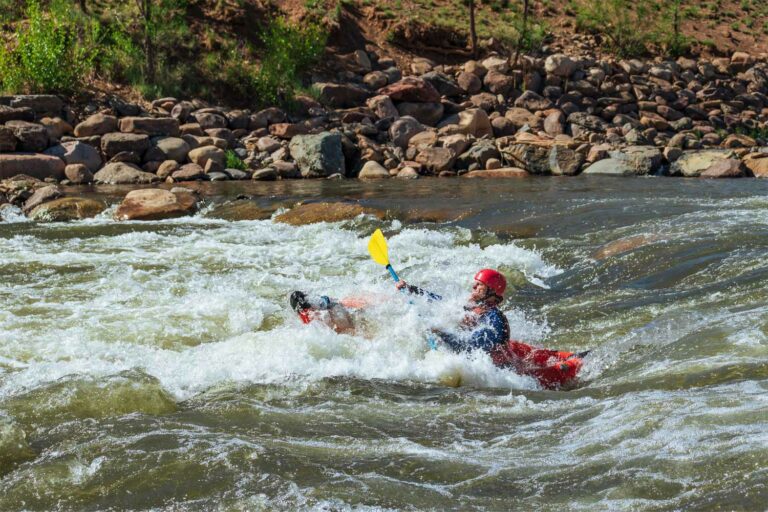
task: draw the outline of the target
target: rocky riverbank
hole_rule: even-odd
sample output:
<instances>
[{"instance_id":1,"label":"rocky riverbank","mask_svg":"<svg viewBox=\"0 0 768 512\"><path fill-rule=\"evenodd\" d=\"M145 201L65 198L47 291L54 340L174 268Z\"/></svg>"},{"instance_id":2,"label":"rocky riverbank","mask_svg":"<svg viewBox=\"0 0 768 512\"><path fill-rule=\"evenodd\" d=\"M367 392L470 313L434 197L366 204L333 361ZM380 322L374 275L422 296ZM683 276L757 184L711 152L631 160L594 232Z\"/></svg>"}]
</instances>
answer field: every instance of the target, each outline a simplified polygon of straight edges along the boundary
<instances>
[{"instance_id":1,"label":"rocky riverbank","mask_svg":"<svg viewBox=\"0 0 768 512\"><path fill-rule=\"evenodd\" d=\"M543 58L523 57L516 67L497 55L451 67L416 58L407 70L397 69L393 60L360 50L347 56L335 82L316 81L317 98L299 97L291 111L273 107L255 112L207 105L202 102L163 98L143 106L117 99L70 106L57 96L42 95L6 97L0 100L0 203L15 203L30 213L49 201L62 199L58 184L150 184L160 182L334 178L387 179L391 177L413 179L423 176L493 178L539 175L649 175L717 178L768 177L768 59L737 52L730 59L696 60L681 58L675 61L597 60L556 54ZM190 199L176 194L177 206L165 190L162 198L152 197L175 214L189 211ZM74 209L86 216L97 209L91 203Z\"/></svg>"}]
</instances>

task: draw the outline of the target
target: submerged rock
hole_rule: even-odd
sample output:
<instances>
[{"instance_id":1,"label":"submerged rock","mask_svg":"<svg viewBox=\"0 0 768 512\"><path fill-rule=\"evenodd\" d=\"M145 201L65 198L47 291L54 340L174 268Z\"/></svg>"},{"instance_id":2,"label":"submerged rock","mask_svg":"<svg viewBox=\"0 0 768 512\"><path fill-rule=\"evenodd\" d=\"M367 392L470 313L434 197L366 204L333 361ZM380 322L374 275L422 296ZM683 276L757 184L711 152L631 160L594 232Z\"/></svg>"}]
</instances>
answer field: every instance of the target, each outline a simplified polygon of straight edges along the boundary
<instances>
[{"instance_id":1,"label":"submerged rock","mask_svg":"<svg viewBox=\"0 0 768 512\"><path fill-rule=\"evenodd\" d=\"M322 203L312 203L300 205L288 211L277 216L275 221L293 225L303 225L320 222L337 222L352 219L362 214L373 215L380 219L384 219L384 211L362 206L354 203Z\"/></svg>"},{"instance_id":2,"label":"submerged rock","mask_svg":"<svg viewBox=\"0 0 768 512\"><path fill-rule=\"evenodd\" d=\"M461 177L465 178L524 178L530 176L529 172L523 169L511 167L512 168L504 168L488 170L480 170L468 172Z\"/></svg>"},{"instance_id":3,"label":"submerged rock","mask_svg":"<svg viewBox=\"0 0 768 512\"><path fill-rule=\"evenodd\" d=\"M269 219L274 212L274 208L266 208L259 206L256 202L248 200L237 200L214 206L206 215L206 217L221 219L231 221L260 220Z\"/></svg>"}]
</instances>

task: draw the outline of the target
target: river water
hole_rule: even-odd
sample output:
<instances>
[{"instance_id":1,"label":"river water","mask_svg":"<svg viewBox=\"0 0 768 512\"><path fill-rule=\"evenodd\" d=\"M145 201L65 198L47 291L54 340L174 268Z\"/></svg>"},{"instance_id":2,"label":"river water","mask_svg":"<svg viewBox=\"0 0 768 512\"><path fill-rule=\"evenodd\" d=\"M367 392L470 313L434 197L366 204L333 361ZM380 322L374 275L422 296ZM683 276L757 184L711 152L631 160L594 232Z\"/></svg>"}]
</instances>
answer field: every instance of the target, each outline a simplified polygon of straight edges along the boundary
<instances>
[{"instance_id":1,"label":"river water","mask_svg":"<svg viewBox=\"0 0 768 512\"><path fill-rule=\"evenodd\" d=\"M491 181L438 179L416 181L208 184L206 207L194 217L158 222L113 222L108 215L76 223L32 223L6 210L0 229L0 510L766 510L768 489L768 182L755 180L614 179L581 177ZM572 350L592 349L576 390L547 392L530 378L494 368L487 358L428 349L425 334L429 328L455 326L476 270L488 266L503 269L513 287L504 306L515 338L548 347ZM366 215L346 222L292 227L269 219L238 221L217 218L217 204L246 193L262 209L284 208L299 200L353 200L388 212L384 221ZM356 314L357 332L340 335L321 325L302 325L287 307L287 295L294 289L337 297L366 296L370 305ZM432 305L404 298L366 252L368 236L379 226L388 238L391 261L404 279L442 294L446 300ZM118 188L92 192L111 199L121 196Z\"/></svg>"}]
</instances>

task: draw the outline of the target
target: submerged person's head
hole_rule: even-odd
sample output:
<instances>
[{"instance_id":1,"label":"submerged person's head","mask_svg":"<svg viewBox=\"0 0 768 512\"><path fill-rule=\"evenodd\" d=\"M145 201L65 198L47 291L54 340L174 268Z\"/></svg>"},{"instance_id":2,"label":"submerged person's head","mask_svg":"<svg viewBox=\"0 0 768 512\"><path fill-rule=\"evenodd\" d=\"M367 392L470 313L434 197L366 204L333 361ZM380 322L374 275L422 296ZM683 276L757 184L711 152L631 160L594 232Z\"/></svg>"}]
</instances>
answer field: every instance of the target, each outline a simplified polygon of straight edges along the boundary
<instances>
[{"instance_id":1,"label":"submerged person's head","mask_svg":"<svg viewBox=\"0 0 768 512\"><path fill-rule=\"evenodd\" d=\"M486 303L490 302L496 304L502 302L504 293L506 289L506 278L499 272L492 269L482 269L475 274L473 287L470 297L472 301L479 303Z\"/></svg>"}]
</instances>

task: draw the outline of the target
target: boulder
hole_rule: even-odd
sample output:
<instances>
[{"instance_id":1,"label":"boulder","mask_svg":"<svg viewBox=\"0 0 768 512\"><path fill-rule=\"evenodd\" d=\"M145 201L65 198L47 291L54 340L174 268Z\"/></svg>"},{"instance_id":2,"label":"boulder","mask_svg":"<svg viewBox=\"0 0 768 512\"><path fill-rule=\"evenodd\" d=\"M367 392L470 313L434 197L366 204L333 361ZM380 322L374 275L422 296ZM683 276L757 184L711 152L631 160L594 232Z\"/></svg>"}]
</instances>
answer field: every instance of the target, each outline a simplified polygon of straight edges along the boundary
<instances>
[{"instance_id":1,"label":"boulder","mask_svg":"<svg viewBox=\"0 0 768 512\"><path fill-rule=\"evenodd\" d=\"M544 68L547 74L563 78L569 78L579 67L578 62L563 54L554 54L547 57L544 64Z\"/></svg>"},{"instance_id":2,"label":"boulder","mask_svg":"<svg viewBox=\"0 0 768 512\"><path fill-rule=\"evenodd\" d=\"M119 120L119 127L121 132L126 133L131 133L144 134L152 136L167 136L176 137L180 135L180 124L178 119L170 117L161 118L139 117L126 117Z\"/></svg>"},{"instance_id":3,"label":"boulder","mask_svg":"<svg viewBox=\"0 0 768 512\"><path fill-rule=\"evenodd\" d=\"M700 173L700 178L730 178L745 177L745 170L740 160L730 158L717 161L714 164Z\"/></svg>"},{"instance_id":4,"label":"boulder","mask_svg":"<svg viewBox=\"0 0 768 512\"><path fill-rule=\"evenodd\" d=\"M251 176L252 180L261 181L273 181L277 179L279 175L276 169L272 167L267 167L256 171Z\"/></svg>"},{"instance_id":5,"label":"boulder","mask_svg":"<svg viewBox=\"0 0 768 512\"><path fill-rule=\"evenodd\" d=\"M324 132L316 135L302 135L294 137L289 144L290 153L297 164L304 178L326 177L336 173L345 174L345 160L342 148L342 139L339 133Z\"/></svg>"},{"instance_id":6,"label":"boulder","mask_svg":"<svg viewBox=\"0 0 768 512\"><path fill-rule=\"evenodd\" d=\"M598 161L585 168L582 174L587 175L602 175L625 176L630 176L635 174L635 171L625 159L611 158L607 158Z\"/></svg>"},{"instance_id":7,"label":"boulder","mask_svg":"<svg viewBox=\"0 0 768 512\"><path fill-rule=\"evenodd\" d=\"M50 155L55 156L61 159L68 165L77 164L84 164L91 173L98 171L102 164L102 159L98 150L92 146L78 141L70 141L48 148L44 153Z\"/></svg>"},{"instance_id":8,"label":"boulder","mask_svg":"<svg viewBox=\"0 0 768 512\"><path fill-rule=\"evenodd\" d=\"M488 70L480 63L474 60L470 60L465 63L463 67L463 71L465 72L474 74L480 78L484 77Z\"/></svg>"},{"instance_id":9,"label":"boulder","mask_svg":"<svg viewBox=\"0 0 768 512\"><path fill-rule=\"evenodd\" d=\"M59 158L54 156L36 153L4 153L0 155L0 179L4 179L23 174L39 179L54 178L58 180L63 179L65 165L64 161Z\"/></svg>"},{"instance_id":10,"label":"boulder","mask_svg":"<svg viewBox=\"0 0 768 512\"><path fill-rule=\"evenodd\" d=\"M64 107L64 103L62 99L54 95L19 95L13 97L10 102L11 108L28 108L39 114L48 114L59 115Z\"/></svg>"},{"instance_id":11,"label":"boulder","mask_svg":"<svg viewBox=\"0 0 768 512\"><path fill-rule=\"evenodd\" d=\"M472 105L473 106L489 112L495 109L499 105L498 96L490 93L483 92L478 94L471 96L469 100Z\"/></svg>"},{"instance_id":12,"label":"boulder","mask_svg":"<svg viewBox=\"0 0 768 512\"><path fill-rule=\"evenodd\" d=\"M530 90L524 92L521 96L516 99L514 105L518 108L522 108L532 112L549 109L553 106L551 101Z\"/></svg>"},{"instance_id":13,"label":"boulder","mask_svg":"<svg viewBox=\"0 0 768 512\"><path fill-rule=\"evenodd\" d=\"M619 151L613 151L609 153L611 158L623 160L628 168L632 170L634 175L643 175L652 174L658 171L662 163L662 156L661 152L658 148L651 146L631 146Z\"/></svg>"},{"instance_id":14,"label":"boulder","mask_svg":"<svg viewBox=\"0 0 768 512\"><path fill-rule=\"evenodd\" d=\"M215 162L223 169L225 165L226 157L225 151L213 145L205 145L207 146L202 146L189 151L188 156L190 162L198 165L202 168L204 168L209 160L213 160Z\"/></svg>"},{"instance_id":15,"label":"boulder","mask_svg":"<svg viewBox=\"0 0 768 512\"><path fill-rule=\"evenodd\" d=\"M221 204L214 205L212 209L207 212L206 217L216 218L231 221L256 220L265 220L270 218L274 212L273 209L261 207L255 201L239 199Z\"/></svg>"},{"instance_id":16,"label":"boulder","mask_svg":"<svg viewBox=\"0 0 768 512\"><path fill-rule=\"evenodd\" d=\"M157 176L162 180L164 180L170 176L179 169L179 163L173 160L166 160L161 163L158 168L156 172Z\"/></svg>"},{"instance_id":17,"label":"boulder","mask_svg":"<svg viewBox=\"0 0 768 512\"><path fill-rule=\"evenodd\" d=\"M219 128L226 128L228 123L226 117L223 115L215 112L205 111L200 112L194 112L192 115L193 117L203 130Z\"/></svg>"},{"instance_id":18,"label":"boulder","mask_svg":"<svg viewBox=\"0 0 768 512\"><path fill-rule=\"evenodd\" d=\"M106 209L106 205L100 201L76 197L64 197L41 204L30 211L29 216L33 221L42 221L59 222L79 220L95 217Z\"/></svg>"},{"instance_id":19,"label":"boulder","mask_svg":"<svg viewBox=\"0 0 768 512\"><path fill-rule=\"evenodd\" d=\"M551 113L544 119L543 126L545 133L551 136L561 135L565 133L565 115L560 111L556 111Z\"/></svg>"},{"instance_id":20,"label":"boulder","mask_svg":"<svg viewBox=\"0 0 768 512\"><path fill-rule=\"evenodd\" d=\"M496 95L509 96L516 84L514 78L503 73L490 70L485 76L483 82L488 91Z\"/></svg>"},{"instance_id":21,"label":"boulder","mask_svg":"<svg viewBox=\"0 0 768 512\"><path fill-rule=\"evenodd\" d=\"M551 144L534 143L514 143L502 149L502 153L506 160L511 163L516 167L524 169L530 173L539 175L550 174L550 160L549 156L551 148Z\"/></svg>"},{"instance_id":22,"label":"boulder","mask_svg":"<svg viewBox=\"0 0 768 512\"><path fill-rule=\"evenodd\" d=\"M17 142L18 142L11 128L4 126L0 126L0 152L12 152L16 150Z\"/></svg>"},{"instance_id":23,"label":"boulder","mask_svg":"<svg viewBox=\"0 0 768 512\"><path fill-rule=\"evenodd\" d=\"M188 143L183 139L175 137L163 137L151 140L151 146L146 152L144 156L144 161L158 161L173 160L182 163L186 161L191 149Z\"/></svg>"},{"instance_id":24,"label":"boulder","mask_svg":"<svg viewBox=\"0 0 768 512\"><path fill-rule=\"evenodd\" d=\"M319 91L319 101L323 104L333 108L353 108L365 104L366 101L372 94L366 89L349 84L321 83L316 85Z\"/></svg>"},{"instance_id":25,"label":"boulder","mask_svg":"<svg viewBox=\"0 0 768 512\"><path fill-rule=\"evenodd\" d=\"M452 150L445 148L434 147L422 149L416 157L416 161L433 174L438 174L443 171L451 170L456 159L456 155Z\"/></svg>"},{"instance_id":26,"label":"boulder","mask_svg":"<svg viewBox=\"0 0 768 512\"><path fill-rule=\"evenodd\" d=\"M374 161L367 161L363 166L358 175L358 178L363 180L372 179L383 179L390 177L389 171L380 164Z\"/></svg>"},{"instance_id":27,"label":"boulder","mask_svg":"<svg viewBox=\"0 0 768 512\"><path fill-rule=\"evenodd\" d=\"M505 73L509 71L510 67L509 61L507 58L496 56L490 56L483 60L481 64L484 69L488 70L488 72L495 71L501 73Z\"/></svg>"},{"instance_id":28,"label":"boulder","mask_svg":"<svg viewBox=\"0 0 768 512\"><path fill-rule=\"evenodd\" d=\"M115 215L115 220L158 220L189 215L196 211L196 198L192 193L179 191L175 193L162 189L142 189L129 192L117 209Z\"/></svg>"},{"instance_id":29,"label":"boulder","mask_svg":"<svg viewBox=\"0 0 768 512\"><path fill-rule=\"evenodd\" d=\"M184 181L206 180L207 178L205 170L199 165L195 163L189 163L181 166L170 174L170 175L173 180L177 182Z\"/></svg>"},{"instance_id":30,"label":"boulder","mask_svg":"<svg viewBox=\"0 0 768 512\"><path fill-rule=\"evenodd\" d=\"M88 118L74 127L74 135L77 137L89 137L97 135L103 135L118 131L118 121L116 117L99 113L88 117Z\"/></svg>"},{"instance_id":31,"label":"boulder","mask_svg":"<svg viewBox=\"0 0 768 512\"><path fill-rule=\"evenodd\" d=\"M116 155L123 152L131 152L137 154L140 158L150 146L150 139L146 134L116 133L104 134L101 139L101 148L105 158L109 160Z\"/></svg>"},{"instance_id":32,"label":"boulder","mask_svg":"<svg viewBox=\"0 0 768 512\"><path fill-rule=\"evenodd\" d=\"M67 180L74 184L80 184L91 183L93 180L93 174L89 168L86 165L79 163L66 165L64 172Z\"/></svg>"},{"instance_id":33,"label":"boulder","mask_svg":"<svg viewBox=\"0 0 768 512\"><path fill-rule=\"evenodd\" d=\"M283 179L297 179L301 178L301 174L299 170L297 165L293 162L279 161L274 161L270 167L274 169L276 173L278 178ZM245 179L243 178L235 178L233 175L233 179Z\"/></svg>"},{"instance_id":34,"label":"boulder","mask_svg":"<svg viewBox=\"0 0 768 512\"><path fill-rule=\"evenodd\" d=\"M51 117L45 117L39 120L40 124L44 126L48 132L50 140L59 140L66 135L72 134L73 130L71 125L59 117L49 118Z\"/></svg>"},{"instance_id":35,"label":"boulder","mask_svg":"<svg viewBox=\"0 0 768 512\"><path fill-rule=\"evenodd\" d=\"M457 77L457 83L460 88L468 94L475 94L481 91L483 84L481 80L476 74L472 73L465 72L461 72Z\"/></svg>"},{"instance_id":36,"label":"boulder","mask_svg":"<svg viewBox=\"0 0 768 512\"><path fill-rule=\"evenodd\" d=\"M363 78L363 82L370 88L375 90L383 87L388 84L388 78L386 74L381 71L374 71L366 74Z\"/></svg>"},{"instance_id":37,"label":"boulder","mask_svg":"<svg viewBox=\"0 0 768 512\"><path fill-rule=\"evenodd\" d=\"M173 106L171 113L171 117L178 119L180 123L187 123L191 114L194 110L194 106L191 102L187 101L182 101Z\"/></svg>"},{"instance_id":38,"label":"boulder","mask_svg":"<svg viewBox=\"0 0 768 512\"><path fill-rule=\"evenodd\" d=\"M470 145L470 141L466 135L460 134L453 134L438 139L442 147L450 149L457 155L463 154Z\"/></svg>"},{"instance_id":39,"label":"boulder","mask_svg":"<svg viewBox=\"0 0 768 512\"><path fill-rule=\"evenodd\" d=\"M254 130L261 128L266 128L271 125L285 122L287 119L287 114L282 110L276 107L269 107L258 112L250 116L249 129Z\"/></svg>"},{"instance_id":40,"label":"boulder","mask_svg":"<svg viewBox=\"0 0 768 512\"><path fill-rule=\"evenodd\" d=\"M399 118L400 114L389 96L383 95L379 95L368 99L366 103L368 107L372 110L379 119L391 118L395 119Z\"/></svg>"},{"instance_id":41,"label":"boulder","mask_svg":"<svg viewBox=\"0 0 768 512\"><path fill-rule=\"evenodd\" d=\"M510 120L505 117L501 116L497 116L491 121L491 125L493 130L493 135L497 138L510 136L514 135L518 131L514 124Z\"/></svg>"},{"instance_id":42,"label":"boulder","mask_svg":"<svg viewBox=\"0 0 768 512\"><path fill-rule=\"evenodd\" d=\"M380 219L384 219L384 214L382 211L364 207L355 203L334 203L321 202L300 205L275 217L274 221L294 225L303 225L320 222L336 222L353 219L362 214L373 215Z\"/></svg>"},{"instance_id":43,"label":"boulder","mask_svg":"<svg viewBox=\"0 0 768 512\"><path fill-rule=\"evenodd\" d=\"M506 112L505 117L512 122L512 123L518 130L526 126L535 131L541 126L542 120L530 111L520 108L511 108Z\"/></svg>"},{"instance_id":44,"label":"boulder","mask_svg":"<svg viewBox=\"0 0 768 512\"><path fill-rule=\"evenodd\" d=\"M749 148L757 146L756 141L751 137L745 135L739 134L729 134L722 143L722 147L730 149L743 148Z\"/></svg>"},{"instance_id":45,"label":"boulder","mask_svg":"<svg viewBox=\"0 0 768 512\"><path fill-rule=\"evenodd\" d=\"M61 197L62 193L58 186L52 185L39 188L24 202L22 209L23 213L28 213L36 207L48 201Z\"/></svg>"},{"instance_id":46,"label":"boulder","mask_svg":"<svg viewBox=\"0 0 768 512\"><path fill-rule=\"evenodd\" d=\"M14 108L0 104L0 124L4 124L9 121L16 120L31 122L35 121L35 112L28 108Z\"/></svg>"},{"instance_id":47,"label":"boulder","mask_svg":"<svg viewBox=\"0 0 768 512\"><path fill-rule=\"evenodd\" d=\"M420 175L413 167L408 166L403 168L397 173L396 178L403 179L418 179Z\"/></svg>"},{"instance_id":48,"label":"boulder","mask_svg":"<svg viewBox=\"0 0 768 512\"><path fill-rule=\"evenodd\" d=\"M440 94L430 83L420 78L410 76L404 78L397 82L387 86L379 90L378 94L389 96L393 101L435 103L440 101Z\"/></svg>"},{"instance_id":49,"label":"boulder","mask_svg":"<svg viewBox=\"0 0 768 512\"><path fill-rule=\"evenodd\" d=\"M608 124L599 117L583 112L574 112L567 116L567 122L570 126L571 133L574 137L578 137L587 135L590 133L604 133Z\"/></svg>"},{"instance_id":50,"label":"boulder","mask_svg":"<svg viewBox=\"0 0 768 512\"><path fill-rule=\"evenodd\" d=\"M389 131L389 135L392 142L396 147L406 148L411 138L416 134L425 130L425 127L415 119L411 117L402 117L391 124Z\"/></svg>"},{"instance_id":51,"label":"boulder","mask_svg":"<svg viewBox=\"0 0 768 512\"><path fill-rule=\"evenodd\" d=\"M17 150L24 152L43 152L48 146L49 140L49 136L48 132L44 126L36 123L32 123L24 121L10 121L6 123L6 127L10 128L17 140Z\"/></svg>"},{"instance_id":52,"label":"boulder","mask_svg":"<svg viewBox=\"0 0 768 512\"><path fill-rule=\"evenodd\" d=\"M145 172L136 166L131 164L119 162L110 163L94 174L94 182L104 184L147 184L156 182L161 179L155 174Z\"/></svg>"},{"instance_id":53,"label":"boulder","mask_svg":"<svg viewBox=\"0 0 768 512\"><path fill-rule=\"evenodd\" d=\"M451 77L443 73L436 71L432 71L421 76L421 78L433 86L437 90L440 95L448 97L458 97L462 95L464 91L458 85Z\"/></svg>"},{"instance_id":54,"label":"boulder","mask_svg":"<svg viewBox=\"0 0 768 512\"><path fill-rule=\"evenodd\" d=\"M564 146L554 145L549 154L549 164L550 172L554 175L563 175L572 176L578 174L584 162L585 158L583 154Z\"/></svg>"},{"instance_id":55,"label":"boulder","mask_svg":"<svg viewBox=\"0 0 768 512\"><path fill-rule=\"evenodd\" d=\"M504 168L489 170L479 170L468 172L461 177L465 178L524 178L531 175L524 169L510 167L508 168Z\"/></svg>"},{"instance_id":56,"label":"boulder","mask_svg":"<svg viewBox=\"0 0 768 512\"><path fill-rule=\"evenodd\" d=\"M458 124L461 128L461 133L473 136L479 138L486 136L493 136L493 129L487 113L481 109L468 109L459 113L459 120Z\"/></svg>"},{"instance_id":57,"label":"boulder","mask_svg":"<svg viewBox=\"0 0 768 512\"><path fill-rule=\"evenodd\" d=\"M768 178L768 153L754 153L746 156L743 161L744 166L757 178Z\"/></svg>"},{"instance_id":58,"label":"boulder","mask_svg":"<svg viewBox=\"0 0 768 512\"><path fill-rule=\"evenodd\" d=\"M670 167L670 174L675 175L681 175L687 177L697 177L704 171L710 168L717 162L721 160L725 160L733 157L733 152L729 150L696 150L692 151L685 151Z\"/></svg>"},{"instance_id":59,"label":"boulder","mask_svg":"<svg viewBox=\"0 0 768 512\"><path fill-rule=\"evenodd\" d=\"M309 133L309 129L304 123L277 123L269 125L269 133L278 138L287 140Z\"/></svg>"},{"instance_id":60,"label":"boulder","mask_svg":"<svg viewBox=\"0 0 768 512\"><path fill-rule=\"evenodd\" d=\"M500 159L500 153L493 141L483 139L477 141L466 151L457 158L455 166L458 169L471 169L475 167L478 169L485 169L488 161L493 158Z\"/></svg>"},{"instance_id":61,"label":"boulder","mask_svg":"<svg viewBox=\"0 0 768 512\"><path fill-rule=\"evenodd\" d=\"M444 109L442 103L430 103L402 102L397 105L397 109L401 117L409 116L414 118L421 123L428 126L436 126L443 117Z\"/></svg>"}]
</instances>

